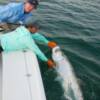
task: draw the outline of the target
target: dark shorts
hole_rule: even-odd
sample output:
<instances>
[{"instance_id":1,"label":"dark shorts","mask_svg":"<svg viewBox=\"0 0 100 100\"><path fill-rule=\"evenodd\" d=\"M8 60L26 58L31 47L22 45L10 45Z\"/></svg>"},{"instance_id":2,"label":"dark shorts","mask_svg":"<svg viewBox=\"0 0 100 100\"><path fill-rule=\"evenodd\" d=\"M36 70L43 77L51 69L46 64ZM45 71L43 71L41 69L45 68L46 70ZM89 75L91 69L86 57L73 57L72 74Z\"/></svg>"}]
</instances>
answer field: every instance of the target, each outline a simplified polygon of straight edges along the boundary
<instances>
[{"instance_id":1,"label":"dark shorts","mask_svg":"<svg viewBox=\"0 0 100 100\"><path fill-rule=\"evenodd\" d=\"M1 45L1 40L0 42L0 54L3 50L3 49Z\"/></svg>"},{"instance_id":2,"label":"dark shorts","mask_svg":"<svg viewBox=\"0 0 100 100\"><path fill-rule=\"evenodd\" d=\"M3 50L3 49L0 45L0 54Z\"/></svg>"}]
</instances>

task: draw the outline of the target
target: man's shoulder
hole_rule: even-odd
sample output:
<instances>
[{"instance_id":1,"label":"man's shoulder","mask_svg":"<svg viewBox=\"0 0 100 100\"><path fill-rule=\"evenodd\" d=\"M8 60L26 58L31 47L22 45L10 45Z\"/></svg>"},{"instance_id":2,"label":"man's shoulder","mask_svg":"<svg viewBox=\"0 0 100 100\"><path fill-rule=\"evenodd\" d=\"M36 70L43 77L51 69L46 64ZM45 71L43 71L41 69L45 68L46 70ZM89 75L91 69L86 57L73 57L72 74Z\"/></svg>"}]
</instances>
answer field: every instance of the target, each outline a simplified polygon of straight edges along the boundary
<instances>
[{"instance_id":1,"label":"man's shoulder","mask_svg":"<svg viewBox=\"0 0 100 100\"><path fill-rule=\"evenodd\" d=\"M16 10L17 12L22 10L23 6L23 3L18 3L12 2L14 3L10 3L5 7L8 8L10 10L15 12Z\"/></svg>"},{"instance_id":2,"label":"man's shoulder","mask_svg":"<svg viewBox=\"0 0 100 100\"><path fill-rule=\"evenodd\" d=\"M8 6L16 7L17 6L23 6L23 3L21 1L20 3L12 2L13 3L9 3Z\"/></svg>"},{"instance_id":3,"label":"man's shoulder","mask_svg":"<svg viewBox=\"0 0 100 100\"><path fill-rule=\"evenodd\" d=\"M21 34L26 35L31 35L31 34L25 26L20 26L14 31L16 31Z\"/></svg>"}]
</instances>

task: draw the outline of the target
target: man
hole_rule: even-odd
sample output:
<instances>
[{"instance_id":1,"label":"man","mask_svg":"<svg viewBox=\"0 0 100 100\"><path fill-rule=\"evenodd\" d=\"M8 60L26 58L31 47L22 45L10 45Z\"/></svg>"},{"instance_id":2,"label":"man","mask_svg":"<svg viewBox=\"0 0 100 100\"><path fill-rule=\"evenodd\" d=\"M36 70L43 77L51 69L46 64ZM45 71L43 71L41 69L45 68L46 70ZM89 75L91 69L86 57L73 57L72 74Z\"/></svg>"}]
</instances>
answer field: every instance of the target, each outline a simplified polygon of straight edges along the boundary
<instances>
[{"instance_id":1,"label":"man","mask_svg":"<svg viewBox=\"0 0 100 100\"><path fill-rule=\"evenodd\" d=\"M35 10L37 7L39 3L38 4L38 0L29 0L24 3L9 3L8 5L2 6L4 5L0 6L0 22L1 26L0 24L1 28L3 25L4 29L8 26L4 23L15 23L13 24L17 23L21 23L24 24L25 20L29 17L32 16L32 12L31 14L32 10Z\"/></svg>"},{"instance_id":2,"label":"man","mask_svg":"<svg viewBox=\"0 0 100 100\"><path fill-rule=\"evenodd\" d=\"M36 23L32 24L27 24L25 27L23 26L18 27L17 29L13 31L6 34L1 35L0 37L1 49L7 52L19 50L25 50L29 49L33 51L41 60L47 62L47 63L49 67L53 67L54 65L54 64L51 59L50 61L41 51L35 43L34 40L36 40L43 43L47 44L50 48L53 48L58 45L54 42L51 42L49 41L42 35L37 32L38 30L38 26L37 28Z\"/></svg>"}]
</instances>

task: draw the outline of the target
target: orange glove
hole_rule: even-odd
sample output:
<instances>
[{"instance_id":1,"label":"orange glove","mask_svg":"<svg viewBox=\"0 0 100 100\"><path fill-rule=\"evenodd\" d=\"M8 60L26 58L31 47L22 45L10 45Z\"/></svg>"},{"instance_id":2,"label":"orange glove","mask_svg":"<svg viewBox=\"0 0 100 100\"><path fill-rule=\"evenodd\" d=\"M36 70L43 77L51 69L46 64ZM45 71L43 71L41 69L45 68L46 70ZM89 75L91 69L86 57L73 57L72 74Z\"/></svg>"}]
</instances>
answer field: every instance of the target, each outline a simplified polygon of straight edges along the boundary
<instances>
[{"instance_id":1,"label":"orange glove","mask_svg":"<svg viewBox=\"0 0 100 100\"><path fill-rule=\"evenodd\" d=\"M58 45L54 42L50 41L48 44L49 47L52 48L56 47Z\"/></svg>"},{"instance_id":2,"label":"orange glove","mask_svg":"<svg viewBox=\"0 0 100 100\"><path fill-rule=\"evenodd\" d=\"M51 60L49 59L47 62L49 68L53 68L55 65L55 63Z\"/></svg>"}]
</instances>

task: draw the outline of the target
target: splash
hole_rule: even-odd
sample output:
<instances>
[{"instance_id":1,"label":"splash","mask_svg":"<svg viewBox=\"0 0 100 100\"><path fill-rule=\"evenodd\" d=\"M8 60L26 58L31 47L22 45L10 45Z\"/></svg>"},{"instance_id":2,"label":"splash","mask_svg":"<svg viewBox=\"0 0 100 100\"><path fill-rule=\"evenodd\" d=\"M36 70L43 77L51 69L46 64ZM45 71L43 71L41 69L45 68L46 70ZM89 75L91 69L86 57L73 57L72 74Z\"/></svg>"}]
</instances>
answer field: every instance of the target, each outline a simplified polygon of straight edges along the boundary
<instances>
[{"instance_id":1,"label":"splash","mask_svg":"<svg viewBox=\"0 0 100 100\"><path fill-rule=\"evenodd\" d=\"M83 100L83 98L81 90L79 86L75 75L71 65L70 64L67 58L67 57L64 56L59 47L55 47L52 52L52 57L56 64L56 65L55 69L58 75L58 80L61 84L64 90L64 95L67 100Z\"/></svg>"}]
</instances>

